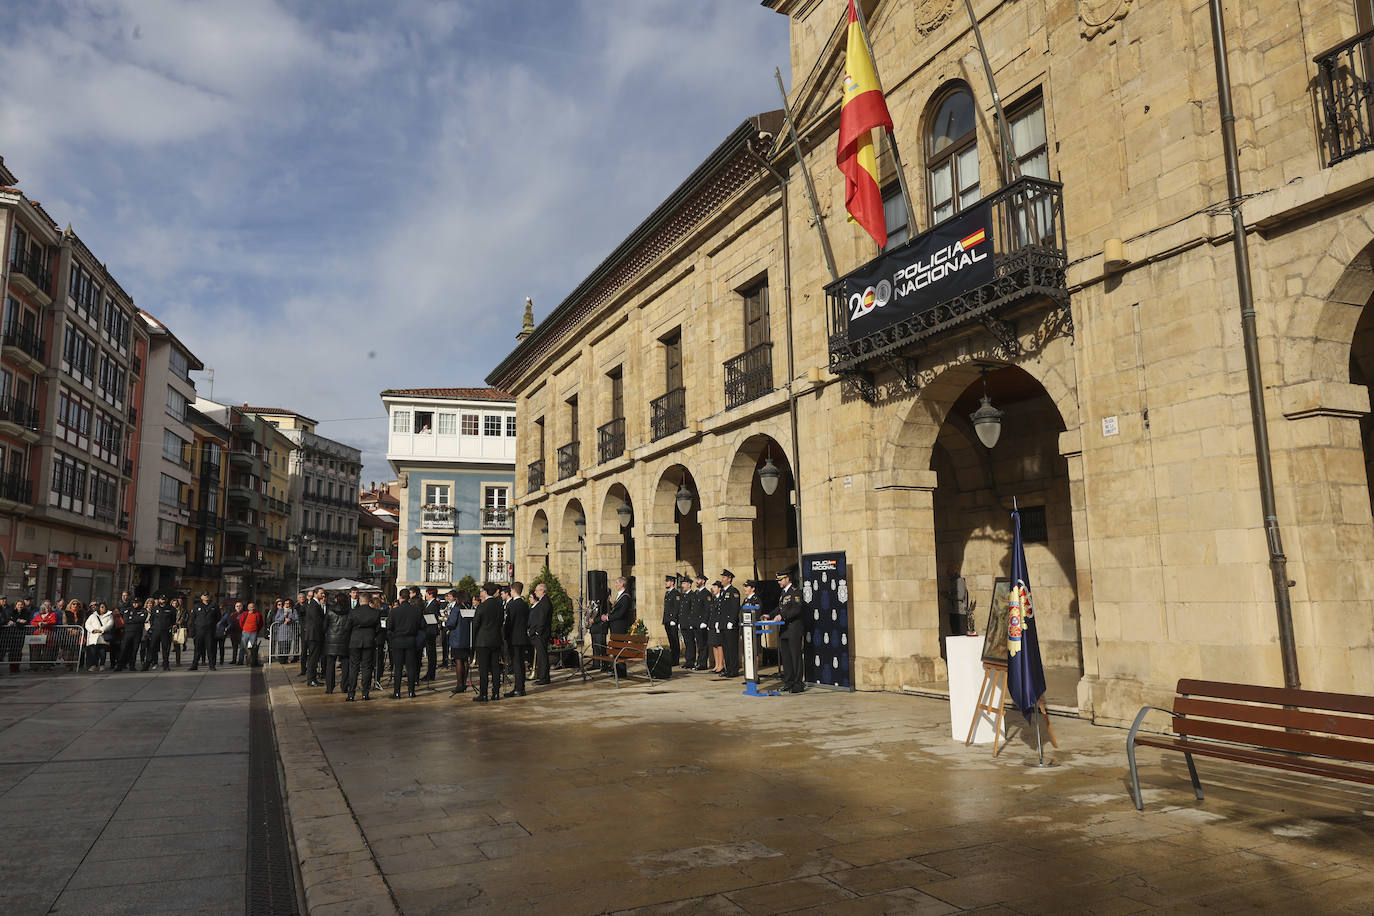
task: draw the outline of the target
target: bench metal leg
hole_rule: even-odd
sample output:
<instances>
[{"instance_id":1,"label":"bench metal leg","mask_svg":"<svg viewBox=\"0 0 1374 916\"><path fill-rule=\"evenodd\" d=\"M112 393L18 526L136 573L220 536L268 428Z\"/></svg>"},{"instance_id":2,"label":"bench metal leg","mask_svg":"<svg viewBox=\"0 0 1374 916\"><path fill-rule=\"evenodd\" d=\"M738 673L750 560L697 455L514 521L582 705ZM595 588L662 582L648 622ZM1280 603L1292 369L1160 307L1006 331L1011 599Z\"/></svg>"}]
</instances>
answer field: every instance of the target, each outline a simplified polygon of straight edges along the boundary
<instances>
[{"instance_id":1,"label":"bench metal leg","mask_svg":"<svg viewBox=\"0 0 1374 916\"><path fill-rule=\"evenodd\" d=\"M1204 800L1204 795L1192 755L1185 752L1184 756L1187 763L1195 793L1197 800Z\"/></svg>"},{"instance_id":2,"label":"bench metal leg","mask_svg":"<svg viewBox=\"0 0 1374 916\"><path fill-rule=\"evenodd\" d=\"M1139 783L1135 738L1146 715L1152 710L1169 713L1169 710L1164 710L1157 707L1145 706L1140 709L1128 733L1127 746L1127 752L1134 804L1138 811L1143 811L1143 798ZM1194 783L1197 787L1196 775L1194 770ZM1189 754L1189 765L1192 769L1191 757Z\"/></svg>"}]
</instances>

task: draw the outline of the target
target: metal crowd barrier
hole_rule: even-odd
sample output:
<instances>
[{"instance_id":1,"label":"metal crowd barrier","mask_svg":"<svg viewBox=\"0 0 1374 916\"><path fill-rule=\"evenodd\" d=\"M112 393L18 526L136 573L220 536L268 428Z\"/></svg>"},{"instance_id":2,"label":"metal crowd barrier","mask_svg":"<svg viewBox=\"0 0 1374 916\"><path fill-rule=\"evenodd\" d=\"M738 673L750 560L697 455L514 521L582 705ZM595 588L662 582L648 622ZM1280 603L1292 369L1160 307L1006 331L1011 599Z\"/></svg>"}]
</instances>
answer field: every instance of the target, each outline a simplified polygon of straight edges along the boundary
<instances>
[{"instance_id":1,"label":"metal crowd barrier","mask_svg":"<svg viewBox=\"0 0 1374 916\"><path fill-rule=\"evenodd\" d=\"M58 625L45 627L19 626L0 627L0 673L19 673L26 664L29 671L56 670L61 664L74 671L81 666L85 648L86 634L83 626Z\"/></svg>"},{"instance_id":2,"label":"metal crowd barrier","mask_svg":"<svg viewBox=\"0 0 1374 916\"><path fill-rule=\"evenodd\" d=\"M266 664L282 661L287 662L293 657L299 657L303 652L303 646L300 634L300 626L294 623L289 625L296 632L291 640L282 640L279 644L275 632L277 627L269 625L265 631L267 645L265 653L260 646L259 657Z\"/></svg>"}]
</instances>

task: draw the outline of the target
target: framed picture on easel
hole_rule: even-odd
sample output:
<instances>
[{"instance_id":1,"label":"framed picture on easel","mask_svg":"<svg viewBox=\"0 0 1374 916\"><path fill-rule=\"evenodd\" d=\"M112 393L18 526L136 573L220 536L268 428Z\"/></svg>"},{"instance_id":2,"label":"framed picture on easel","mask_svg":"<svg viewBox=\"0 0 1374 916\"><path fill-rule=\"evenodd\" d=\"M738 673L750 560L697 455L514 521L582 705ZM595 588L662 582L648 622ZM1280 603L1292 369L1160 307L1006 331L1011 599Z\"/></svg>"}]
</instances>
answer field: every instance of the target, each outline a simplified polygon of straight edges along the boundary
<instances>
[{"instance_id":1,"label":"framed picture on easel","mask_svg":"<svg viewBox=\"0 0 1374 916\"><path fill-rule=\"evenodd\" d=\"M999 577L995 581L991 600L989 606L989 617L985 632L985 640L982 652L983 661L1005 664L1008 659L1008 649L1009 615L1011 582L1009 578Z\"/></svg>"}]
</instances>

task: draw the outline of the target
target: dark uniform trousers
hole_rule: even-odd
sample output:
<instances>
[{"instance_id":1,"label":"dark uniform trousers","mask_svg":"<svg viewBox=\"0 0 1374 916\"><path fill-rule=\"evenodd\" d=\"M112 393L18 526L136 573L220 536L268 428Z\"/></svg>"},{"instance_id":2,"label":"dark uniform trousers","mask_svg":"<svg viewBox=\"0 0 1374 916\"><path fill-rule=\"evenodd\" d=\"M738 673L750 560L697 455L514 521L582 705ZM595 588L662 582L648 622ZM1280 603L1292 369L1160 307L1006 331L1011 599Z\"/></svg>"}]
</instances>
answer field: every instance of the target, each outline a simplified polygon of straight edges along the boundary
<instances>
[{"instance_id":1,"label":"dark uniform trousers","mask_svg":"<svg viewBox=\"0 0 1374 916\"><path fill-rule=\"evenodd\" d=\"M680 638L683 652L682 659L682 666L689 669L694 668L697 663L697 652L696 648L697 630L690 622L684 622L680 621ZM675 639L670 631L670 640Z\"/></svg>"},{"instance_id":2,"label":"dark uniform trousers","mask_svg":"<svg viewBox=\"0 0 1374 916\"><path fill-rule=\"evenodd\" d=\"M497 647L490 647L480 646L474 648L479 674L479 691L478 696L489 696L494 699L500 696L500 673L496 666L501 649ZM489 679L491 683L488 691Z\"/></svg>"},{"instance_id":3,"label":"dark uniform trousers","mask_svg":"<svg viewBox=\"0 0 1374 916\"><path fill-rule=\"evenodd\" d=\"M709 627L698 627L696 631L697 637L697 652L696 667L703 669L710 669L712 666L710 658Z\"/></svg>"},{"instance_id":4,"label":"dark uniform trousers","mask_svg":"<svg viewBox=\"0 0 1374 916\"><path fill-rule=\"evenodd\" d=\"M681 664L680 643L677 624L666 624L665 628L669 644L669 651L671 654L673 666L677 666Z\"/></svg>"},{"instance_id":5,"label":"dark uniform trousers","mask_svg":"<svg viewBox=\"0 0 1374 916\"><path fill-rule=\"evenodd\" d=\"M196 667L203 660L207 663L211 670L215 670L216 660L216 638L213 628L198 631L194 634L195 652L191 666Z\"/></svg>"},{"instance_id":6,"label":"dark uniform trousers","mask_svg":"<svg viewBox=\"0 0 1374 916\"><path fill-rule=\"evenodd\" d=\"M786 632L780 637L781 657L783 672L783 689L788 690L799 690L803 688L802 661L802 653L804 641L804 633L799 631L794 635L789 636Z\"/></svg>"},{"instance_id":7,"label":"dark uniform trousers","mask_svg":"<svg viewBox=\"0 0 1374 916\"><path fill-rule=\"evenodd\" d=\"M734 623L734 627L725 629L722 635L724 663L724 676L732 678L739 676L740 648L740 630L737 622L726 622Z\"/></svg>"},{"instance_id":8,"label":"dark uniform trousers","mask_svg":"<svg viewBox=\"0 0 1374 916\"><path fill-rule=\"evenodd\" d=\"M163 668L170 668L172 633L170 629L161 628L150 631L149 640L149 649L147 658L144 662L143 668L156 667L158 663L159 651L161 655Z\"/></svg>"},{"instance_id":9,"label":"dark uniform trousers","mask_svg":"<svg viewBox=\"0 0 1374 916\"><path fill-rule=\"evenodd\" d=\"M120 670L134 670L136 664L139 648L142 643L142 627L126 626L124 635L119 652L119 656L116 667Z\"/></svg>"},{"instance_id":10,"label":"dark uniform trousers","mask_svg":"<svg viewBox=\"0 0 1374 916\"><path fill-rule=\"evenodd\" d=\"M415 690L419 675L419 650L415 643L414 635L391 639L390 647L393 675L393 693L399 693L401 689L402 671L404 670L409 691Z\"/></svg>"},{"instance_id":11,"label":"dark uniform trousers","mask_svg":"<svg viewBox=\"0 0 1374 916\"><path fill-rule=\"evenodd\" d=\"M316 682L319 678L324 645L323 640L312 640L306 644L306 651L305 655L306 663L306 673L309 682Z\"/></svg>"},{"instance_id":12,"label":"dark uniform trousers","mask_svg":"<svg viewBox=\"0 0 1374 916\"><path fill-rule=\"evenodd\" d=\"M355 647L349 650L343 678L345 691L348 696L354 696L358 679L361 675L363 697L367 697L373 684L374 658L376 650L372 647Z\"/></svg>"}]
</instances>

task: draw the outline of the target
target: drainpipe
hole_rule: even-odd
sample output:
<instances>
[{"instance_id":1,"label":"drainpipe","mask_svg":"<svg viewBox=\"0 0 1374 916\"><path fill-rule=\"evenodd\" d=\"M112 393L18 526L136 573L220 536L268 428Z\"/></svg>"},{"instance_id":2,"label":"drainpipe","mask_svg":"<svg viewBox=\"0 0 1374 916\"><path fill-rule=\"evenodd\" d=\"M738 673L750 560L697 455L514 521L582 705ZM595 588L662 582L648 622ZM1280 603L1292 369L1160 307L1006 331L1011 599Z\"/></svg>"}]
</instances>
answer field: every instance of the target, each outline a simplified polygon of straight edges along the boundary
<instances>
[{"instance_id":1,"label":"drainpipe","mask_svg":"<svg viewBox=\"0 0 1374 916\"><path fill-rule=\"evenodd\" d=\"M1249 254L1242 210L1242 196L1231 92L1225 30L1221 0L1209 0L1215 65L1229 202L1233 228L1233 243L1252 425L1255 442L1261 505L1266 532L1285 686L1292 689L1300 686L1286 562L1276 510L1271 454L1268 436L1262 372L1258 343Z\"/></svg>"}]
</instances>

